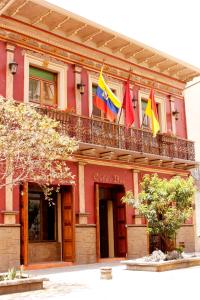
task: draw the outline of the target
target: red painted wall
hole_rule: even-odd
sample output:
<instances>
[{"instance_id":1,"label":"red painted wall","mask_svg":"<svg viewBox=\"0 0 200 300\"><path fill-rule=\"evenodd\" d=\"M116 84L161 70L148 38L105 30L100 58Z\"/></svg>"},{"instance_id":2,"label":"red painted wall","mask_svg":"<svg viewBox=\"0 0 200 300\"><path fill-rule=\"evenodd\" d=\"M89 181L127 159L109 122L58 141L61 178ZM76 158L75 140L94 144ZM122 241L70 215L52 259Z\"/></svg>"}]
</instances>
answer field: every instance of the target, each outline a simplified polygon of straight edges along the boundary
<instances>
[{"instance_id":1,"label":"red painted wall","mask_svg":"<svg viewBox=\"0 0 200 300\"><path fill-rule=\"evenodd\" d=\"M187 138L186 120L185 111L185 104L184 100L180 99L175 99L175 110L176 108L179 112L179 114L178 118L179 118L176 122L176 135L179 137L183 138Z\"/></svg>"},{"instance_id":2,"label":"red painted wall","mask_svg":"<svg viewBox=\"0 0 200 300\"><path fill-rule=\"evenodd\" d=\"M72 109L75 113L76 109L76 105L75 92L75 79L74 66L70 64L68 65L67 78L67 102L68 100L67 108L71 111Z\"/></svg>"},{"instance_id":3,"label":"red painted wall","mask_svg":"<svg viewBox=\"0 0 200 300\"><path fill-rule=\"evenodd\" d=\"M90 165L86 165L85 168L85 190L86 206L86 210L89 214L88 221L89 224L94 224L96 223L95 216L95 193L94 195L95 188L94 183L100 183L119 184L124 185L125 189L125 191L133 189L133 178L132 171L123 169L103 166ZM127 223L132 225L133 208L129 207L127 209Z\"/></svg>"},{"instance_id":4,"label":"red painted wall","mask_svg":"<svg viewBox=\"0 0 200 300\"><path fill-rule=\"evenodd\" d=\"M83 68L81 75L82 81L85 85L85 91L83 95L82 96L82 106L81 104L82 114L84 116L89 116L89 99L88 82L88 75L87 70L84 70Z\"/></svg>"},{"instance_id":5,"label":"red painted wall","mask_svg":"<svg viewBox=\"0 0 200 300\"><path fill-rule=\"evenodd\" d=\"M5 98L6 94L6 66L7 62L6 57L6 46L5 42L0 41L0 95L4 96Z\"/></svg>"},{"instance_id":6,"label":"red painted wall","mask_svg":"<svg viewBox=\"0 0 200 300\"><path fill-rule=\"evenodd\" d=\"M179 115L179 119L176 123L176 132L177 136L183 138L187 138L186 120L185 109L185 104L183 99L175 99L173 98L175 102L175 108L177 108L180 113ZM170 96L168 95L162 95L163 98L165 98L166 104L166 123L167 121L166 131L170 133L172 132L172 120L171 109ZM133 86L133 94L135 98L137 101L137 106L135 110L135 121L134 123L136 128L140 128L140 123L141 125L142 120L140 120L140 109L138 101L138 97L139 91L141 88L137 86Z\"/></svg>"},{"instance_id":7,"label":"red painted wall","mask_svg":"<svg viewBox=\"0 0 200 300\"><path fill-rule=\"evenodd\" d=\"M14 60L18 63L18 67L17 72L13 77L13 98L18 101L23 102L24 98L24 57L22 54L23 49L17 46L15 50L14 56Z\"/></svg>"},{"instance_id":8,"label":"red painted wall","mask_svg":"<svg viewBox=\"0 0 200 300\"><path fill-rule=\"evenodd\" d=\"M166 96L166 113L167 131L168 133L172 133L172 122L171 107L170 96Z\"/></svg>"}]
</instances>

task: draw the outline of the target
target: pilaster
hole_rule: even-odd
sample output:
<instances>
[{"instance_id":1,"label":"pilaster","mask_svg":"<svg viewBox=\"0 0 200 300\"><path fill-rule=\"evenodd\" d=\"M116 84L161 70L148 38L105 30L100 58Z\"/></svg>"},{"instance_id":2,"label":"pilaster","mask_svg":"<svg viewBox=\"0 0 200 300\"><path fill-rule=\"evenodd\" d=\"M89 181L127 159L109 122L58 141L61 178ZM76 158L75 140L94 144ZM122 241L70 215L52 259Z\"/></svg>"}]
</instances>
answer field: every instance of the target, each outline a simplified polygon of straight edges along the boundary
<instances>
[{"instance_id":1,"label":"pilaster","mask_svg":"<svg viewBox=\"0 0 200 300\"><path fill-rule=\"evenodd\" d=\"M82 68L79 66L75 65L75 71L74 69L75 75L75 89L76 105L76 113L79 115L81 115L82 111L81 106L82 95L80 93L79 89L77 89L77 84L80 84L81 82L81 74Z\"/></svg>"},{"instance_id":2,"label":"pilaster","mask_svg":"<svg viewBox=\"0 0 200 300\"><path fill-rule=\"evenodd\" d=\"M10 174L6 179L5 194L5 211L3 212L4 216L4 224L15 224L16 222L16 213L18 212L13 211L13 189L12 184L9 184L12 182L12 178ZM7 57L6 80L6 98L9 99L13 99L13 75L10 70L9 67L9 63L13 62L14 58L14 56L15 46L8 43L7 43L6 47Z\"/></svg>"},{"instance_id":3,"label":"pilaster","mask_svg":"<svg viewBox=\"0 0 200 300\"><path fill-rule=\"evenodd\" d=\"M138 198L139 190L139 172L141 172L137 170L133 170L133 177L134 189L133 193L134 191L134 198L136 199ZM135 224L139 225L142 224L142 219L137 209L135 209Z\"/></svg>"},{"instance_id":4,"label":"pilaster","mask_svg":"<svg viewBox=\"0 0 200 300\"><path fill-rule=\"evenodd\" d=\"M87 224L87 215L88 215L86 211L85 210L85 163L81 162L80 161L78 165L78 169L79 187L79 215L78 213L79 224Z\"/></svg>"}]
</instances>

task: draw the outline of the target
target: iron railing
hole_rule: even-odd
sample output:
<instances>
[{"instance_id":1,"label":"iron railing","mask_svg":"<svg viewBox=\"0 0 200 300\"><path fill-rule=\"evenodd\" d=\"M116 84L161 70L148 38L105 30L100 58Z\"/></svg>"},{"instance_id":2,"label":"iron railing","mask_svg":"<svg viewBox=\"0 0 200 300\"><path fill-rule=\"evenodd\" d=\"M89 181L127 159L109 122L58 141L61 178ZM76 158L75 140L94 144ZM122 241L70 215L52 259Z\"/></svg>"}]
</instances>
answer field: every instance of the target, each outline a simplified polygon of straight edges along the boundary
<instances>
[{"instance_id":1,"label":"iron railing","mask_svg":"<svg viewBox=\"0 0 200 300\"><path fill-rule=\"evenodd\" d=\"M163 156L167 157L193 161L195 160L194 142L186 139L177 138L177 137L165 134L158 134L154 139L150 131L133 128L126 130L125 126L98 119L86 117L62 111L38 107L37 110L39 113L48 115L51 118L60 122L60 131L64 134L74 137L81 142L86 143L122 149Z\"/></svg>"}]
</instances>

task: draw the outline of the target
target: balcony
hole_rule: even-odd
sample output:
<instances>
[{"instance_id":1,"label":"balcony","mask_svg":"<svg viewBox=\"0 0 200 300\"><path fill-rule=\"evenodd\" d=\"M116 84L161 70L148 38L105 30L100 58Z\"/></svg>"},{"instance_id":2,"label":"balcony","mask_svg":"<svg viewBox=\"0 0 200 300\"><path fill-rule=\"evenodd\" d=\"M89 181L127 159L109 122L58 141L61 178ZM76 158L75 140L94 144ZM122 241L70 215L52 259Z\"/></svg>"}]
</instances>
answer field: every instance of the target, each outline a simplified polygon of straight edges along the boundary
<instances>
[{"instance_id":1,"label":"balcony","mask_svg":"<svg viewBox=\"0 0 200 300\"><path fill-rule=\"evenodd\" d=\"M41 107L37 109L39 113L47 115L53 119L59 121L61 125L60 128L61 133L69 135L70 137L74 137L80 141L80 150L89 149L99 149L100 154L103 150L106 153L110 152L114 153L118 153L118 158L124 156L132 156L134 160L136 158L147 157L153 160L175 161L176 164L185 164L190 165L194 164L195 157L194 146L194 142L187 140L164 134L159 134L153 139L151 132L144 130L133 128L126 130L126 128L122 125L117 124L92 118L89 118L56 110L52 110Z\"/></svg>"}]
</instances>

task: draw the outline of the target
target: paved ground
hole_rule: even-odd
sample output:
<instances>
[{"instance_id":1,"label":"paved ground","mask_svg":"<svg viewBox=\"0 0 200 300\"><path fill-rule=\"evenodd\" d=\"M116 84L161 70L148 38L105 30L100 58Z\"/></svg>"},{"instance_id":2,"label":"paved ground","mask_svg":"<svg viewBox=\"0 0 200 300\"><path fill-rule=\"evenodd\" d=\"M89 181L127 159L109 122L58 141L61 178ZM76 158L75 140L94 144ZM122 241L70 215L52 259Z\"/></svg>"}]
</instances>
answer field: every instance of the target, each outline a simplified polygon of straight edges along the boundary
<instances>
[{"instance_id":1,"label":"paved ground","mask_svg":"<svg viewBox=\"0 0 200 300\"><path fill-rule=\"evenodd\" d=\"M138 271L127 271L124 266L118 263L106 264L107 265L112 266L113 274L113 280L101 280L99 268L105 264L99 264L68 267L33 271L29 271L30 275L35 275L49 278L49 281L45 283L45 289L38 291L29 292L0 296L0 300L43 299L65 299L69 300L76 299L98 300L117 299L123 300L124 297L131 299L165 300L174 299L189 300L190 298L200 300L200 267L194 267L186 269L176 270L159 273Z\"/></svg>"}]
</instances>

